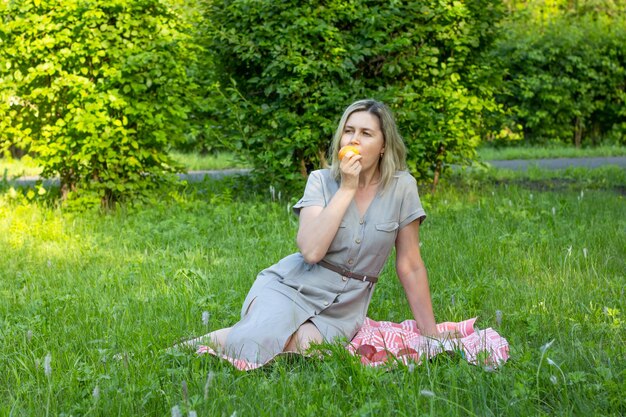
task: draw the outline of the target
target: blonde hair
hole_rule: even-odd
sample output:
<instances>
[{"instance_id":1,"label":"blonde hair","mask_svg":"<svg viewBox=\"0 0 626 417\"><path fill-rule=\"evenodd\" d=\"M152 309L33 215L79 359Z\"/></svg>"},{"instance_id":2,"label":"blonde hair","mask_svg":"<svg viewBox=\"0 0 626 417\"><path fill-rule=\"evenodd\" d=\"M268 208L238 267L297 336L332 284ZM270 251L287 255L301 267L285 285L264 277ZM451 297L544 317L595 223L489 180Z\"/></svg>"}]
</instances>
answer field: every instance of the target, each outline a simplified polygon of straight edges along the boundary
<instances>
[{"instance_id":1,"label":"blonde hair","mask_svg":"<svg viewBox=\"0 0 626 417\"><path fill-rule=\"evenodd\" d=\"M381 189L384 190L394 176L396 171L407 170L406 159L406 147L397 127L395 120L391 111L384 103L371 99L366 99L354 102L344 111L334 135L330 148L331 162L330 168L332 177L339 181L341 179L338 154L341 138L348 118L355 112L365 111L377 116L383 136L385 152L379 161L379 168L381 175Z\"/></svg>"}]
</instances>

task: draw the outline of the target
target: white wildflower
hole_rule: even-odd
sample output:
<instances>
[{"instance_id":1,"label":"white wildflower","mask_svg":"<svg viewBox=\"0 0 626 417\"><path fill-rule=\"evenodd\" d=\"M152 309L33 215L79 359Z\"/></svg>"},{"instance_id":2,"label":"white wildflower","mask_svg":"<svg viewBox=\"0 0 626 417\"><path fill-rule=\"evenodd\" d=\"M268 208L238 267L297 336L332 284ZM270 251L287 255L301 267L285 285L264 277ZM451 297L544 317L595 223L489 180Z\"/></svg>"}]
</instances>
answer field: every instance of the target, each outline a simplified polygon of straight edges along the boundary
<instances>
[{"instance_id":1,"label":"white wildflower","mask_svg":"<svg viewBox=\"0 0 626 417\"><path fill-rule=\"evenodd\" d=\"M208 326L210 317L210 313L207 311L203 311L202 314L202 322L204 326Z\"/></svg>"},{"instance_id":2,"label":"white wildflower","mask_svg":"<svg viewBox=\"0 0 626 417\"><path fill-rule=\"evenodd\" d=\"M554 207L552 207L552 215L554 216L556 213L556 208Z\"/></svg>"},{"instance_id":3,"label":"white wildflower","mask_svg":"<svg viewBox=\"0 0 626 417\"><path fill-rule=\"evenodd\" d=\"M44 372L46 376L50 376L52 371L51 364L51 354L49 353L45 356L44 361Z\"/></svg>"},{"instance_id":4,"label":"white wildflower","mask_svg":"<svg viewBox=\"0 0 626 417\"><path fill-rule=\"evenodd\" d=\"M500 326L502 321L502 318L503 314L501 310L496 310L495 315L495 319L498 326Z\"/></svg>"},{"instance_id":5,"label":"white wildflower","mask_svg":"<svg viewBox=\"0 0 626 417\"><path fill-rule=\"evenodd\" d=\"M197 417L197 412L193 410L190 410L188 414L188 417Z\"/></svg>"},{"instance_id":6,"label":"white wildflower","mask_svg":"<svg viewBox=\"0 0 626 417\"><path fill-rule=\"evenodd\" d=\"M555 385L557 384L557 380L558 381L556 376L555 375L551 375L550 377L550 381Z\"/></svg>"},{"instance_id":7,"label":"white wildflower","mask_svg":"<svg viewBox=\"0 0 626 417\"><path fill-rule=\"evenodd\" d=\"M176 406L172 407L171 412L172 417L182 417L182 414L180 409L178 405L174 405Z\"/></svg>"},{"instance_id":8,"label":"white wildflower","mask_svg":"<svg viewBox=\"0 0 626 417\"><path fill-rule=\"evenodd\" d=\"M185 380L183 380L181 384L182 388L182 392L183 398L185 402L188 402L188 389L187 384Z\"/></svg>"},{"instance_id":9,"label":"white wildflower","mask_svg":"<svg viewBox=\"0 0 626 417\"><path fill-rule=\"evenodd\" d=\"M427 397L435 397L435 393L433 391L424 389L420 391L420 395Z\"/></svg>"},{"instance_id":10,"label":"white wildflower","mask_svg":"<svg viewBox=\"0 0 626 417\"><path fill-rule=\"evenodd\" d=\"M100 397L100 389L98 385L96 385L93 390L92 393L92 397L96 400L98 400Z\"/></svg>"},{"instance_id":11,"label":"white wildflower","mask_svg":"<svg viewBox=\"0 0 626 417\"><path fill-rule=\"evenodd\" d=\"M32 330L28 330L26 334L27 341L30 342L32 340L33 336L33 334Z\"/></svg>"},{"instance_id":12,"label":"white wildflower","mask_svg":"<svg viewBox=\"0 0 626 417\"><path fill-rule=\"evenodd\" d=\"M204 399L208 401L210 387L214 378L214 372L210 371L207 376L207 379L204 388Z\"/></svg>"},{"instance_id":13,"label":"white wildflower","mask_svg":"<svg viewBox=\"0 0 626 417\"><path fill-rule=\"evenodd\" d=\"M550 358L548 357L547 359L547 363L552 366L557 366L555 362Z\"/></svg>"},{"instance_id":14,"label":"white wildflower","mask_svg":"<svg viewBox=\"0 0 626 417\"><path fill-rule=\"evenodd\" d=\"M569 256L571 256L572 250L572 246L570 245L567 250L568 253L566 254Z\"/></svg>"},{"instance_id":15,"label":"white wildflower","mask_svg":"<svg viewBox=\"0 0 626 417\"><path fill-rule=\"evenodd\" d=\"M587 248L583 248L582 250L583 252L584 258L587 258L588 254L588 252Z\"/></svg>"},{"instance_id":16,"label":"white wildflower","mask_svg":"<svg viewBox=\"0 0 626 417\"><path fill-rule=\"evenodd\" d=\"M530 200L533 200L533 195L532 192L529 196Z\"/></svg>"},{"instance_id":17,"label":"white wildflower","mask_svg":"<svg viewBox=\"0 0 626 417\"><path fill-rule=\"evenodd\" d=\"M269 189L272 201L276 200L275 199L275 190L274 186L270 185Z\"/></svg>"},{"instance_id":18,"label":"white wildflower","mask_svg":"<svg viewBox=\"0 0 626 417\"><path fill-rule=\"evenodd\" d=\"M543 345L540 349L542 353L545 353L551 346L554 342L555 341L554 339L549 342Z\"/></svg>"},{"instance_id":19,"label":"white wildflower","mask_svg":"<svg viewBox=\"0 0 626 417\"><path fill-rule=\"evenodd\" d=\"M407 367L409 372L409 373L413 373L415 369L415 364L413 363L409 363Z\"/></svg>"},{"instance_id":20,"label":"white wildflower","mask_svg":"<svg viewBox=\"0 0 626 417\"><path fill-rule=\"evenodd\" d=\"M100 349L99 347L98 351L100 355L100 362L101 360L102 364L106 364L107 362L107 357L106 355L107 353L105 349Z\"/></svg>"}]
</instances>

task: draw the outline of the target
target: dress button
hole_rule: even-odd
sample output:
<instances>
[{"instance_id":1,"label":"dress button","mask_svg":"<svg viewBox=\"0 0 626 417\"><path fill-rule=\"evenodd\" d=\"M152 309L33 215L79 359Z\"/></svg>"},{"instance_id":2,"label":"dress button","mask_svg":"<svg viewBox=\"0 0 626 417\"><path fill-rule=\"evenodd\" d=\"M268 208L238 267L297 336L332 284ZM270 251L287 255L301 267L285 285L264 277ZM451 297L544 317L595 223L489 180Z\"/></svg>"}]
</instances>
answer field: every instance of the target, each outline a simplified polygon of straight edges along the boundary
<instances>
[{"instance_id":1,"label":"dress button","mask_svg":"<svg viewBox=\"0 0 626 417\"><path fill-rule=\"evenodd\" d=\"M364 222L364 220L362 219L360 219L359 224L361 224L361 226Z\"/></svg>"},{"instance_id":2,"label":"dress button","mask_svg":"<svg viewBox=\"0 0 626 417\"><path fill-rule=\"evenodd\" d=\"M342 281L346 282L348 279L347 277L343 276L342 279Z\"/></svg>"},{"instance_id":3,"label":"dress button","mask_svg":"<svg viewBox=\"0 0 626 417\"><path fill-rule=\"evenodd\" d=\"M357 238L355 241L356 244L360 244L361 243L361 239Z\"/></svg>"},{"instance_id":4,"label":"dress button","mask_svg":"<svg viewBox=\"0 0 626 417\"><path fill-rule=\"evenodd\" d=\"M349 259L348 262L349 265L352 265L354 261L352 260L354 259Z\"/></svg>"},{"instance_id":5,"label":"dress button","mask_svg":"<svg viewBox=\"0 0 626 417\"><path fill-rule=\"evenodd\" d=\"M324 306L328 306L329 304L328 300L327 302L326 300L324 303Z\"/></svg>"}]
</instances>

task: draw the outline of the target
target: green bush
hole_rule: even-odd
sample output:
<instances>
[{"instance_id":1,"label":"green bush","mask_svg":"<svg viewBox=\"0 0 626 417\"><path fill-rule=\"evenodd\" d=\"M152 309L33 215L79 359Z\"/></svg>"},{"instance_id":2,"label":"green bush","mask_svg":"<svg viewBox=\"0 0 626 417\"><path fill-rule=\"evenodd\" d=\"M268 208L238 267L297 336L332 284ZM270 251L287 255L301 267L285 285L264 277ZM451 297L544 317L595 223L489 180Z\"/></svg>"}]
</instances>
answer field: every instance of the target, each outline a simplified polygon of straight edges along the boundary
<instances>
[{"instance_id":1,"label":"green bush","mask_svg":"<svg viewBox=\"0 0 626 417\"><path fill-rule=\"evenodd\" d=\"M84 0L16 0L4 3L0 12L0 145L5 148L17 144L38 157L45 177L60 176L64 197L75 196L88 201L99 201L106 204L129 197L146 196L150 189L167 178L166 173L176 169L167 152L170 143L178 141L190 106L193 88L186 71L194 56L180 18L161 0L105 0L96 2Z\"/></svg>"},{"instance_id":2,"label":"green bush","mask_svg":"<svg viewBox=\"0 0 626 417\"><path fill-rule=\"evenodd\" d=\"M209 155L215 157L224 152L228 153L228 148L225 144L226 138L222 135L220 121L216 114L224 111L222 97L212 97L220 91L216 89L217 71L211 52L203 49L200 45L206 39L209 28L202 15L203 5L206 1L192 2L185 0L165 0L179 13L187 26L187 32L190 36L186 42L193 47L196 59L186 62L187 74L197 86L196 94L193 98L192 110L188 117L183 135L181 139L172 144L177 151L188 154L199 154L203 156Z\"/></svg>"},{"instance_id":3,"label":"green bush","mask_svg":"<svg viewBox=\"0 0 626 417\"><path fill-rule=\"evenodd\" d=\"M487 77L490 69L478 60L479 54L490 45L500 13L500 2L476 0L462 3L457 1L381 2L363 0L316 2L312 1L216 0L204 5L204 15L209 26L204 44L218 70L220 97L214 108L215 128L235 152L250 160L261 180L279 187L299 183L308 172L324 164L330 139L343 109L356 99L371 97L384 101L394 110L408 145L411 170L421 179L435 178L447 164L469 162L475 158L474 150L485 124L485 113L499 111L492 98L492 86Z\"/></svg>"},{"instance_id":4,"label":"green bush","mask_svg":"<svg viewBox=\"0 0 626 417\"><path fill-rule=\"evenodd\" d=\"M578 147L585 144L596 145L602 142L626 144L626 28L626 20L622 17L611 17L594 13L580 15L573 13L556 16L546 21L534 21L526 18L511 22L505 26L505 34L496 44L493 53L501 62L504 74L504 89L498 99L514 116L510 123L523 125L524 137L529 144L570 143Z\"/></svg>"}]
</instances>

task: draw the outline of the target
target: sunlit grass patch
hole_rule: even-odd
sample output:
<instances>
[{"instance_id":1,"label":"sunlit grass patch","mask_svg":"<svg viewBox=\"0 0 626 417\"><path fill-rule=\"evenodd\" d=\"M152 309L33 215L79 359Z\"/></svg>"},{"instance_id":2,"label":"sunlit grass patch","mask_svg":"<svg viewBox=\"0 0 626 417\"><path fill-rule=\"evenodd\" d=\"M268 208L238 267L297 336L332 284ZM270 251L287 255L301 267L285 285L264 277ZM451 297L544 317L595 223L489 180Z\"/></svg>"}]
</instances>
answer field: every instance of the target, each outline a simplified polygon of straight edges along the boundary
<instances>
[{"instance_id":1,"label":"sunlit grass patch","mask_svg":"<svg viewBox=\"0 0 626 417\"><path fill-rule=\"evenodd\" d=\"M170 153L173 159L182 165L187 171L204 170L219 170L245 168L249 167L245 162L238 160L234 154L227 152L223 152L207 154L185 153L174 151ZM4 158L0 158L0 179L4 178L9 179L20 177L31 177L40 175L42 171L36 160L27 155L20 159Z\"/></svg>"},{"instance_id":2,"label":"sunlit grass patch","mask_svg":"<svg viewBox=\"0 0 626 417\"><path fill-rule=\"evenodd\" d=\"M24 156L22 159L4 158L0 158L0 178L7 178L7 179L26 176L36 176L41 173L42 169L36 162L34 159L28 156Z\"/></svg>"}]
</instances>

